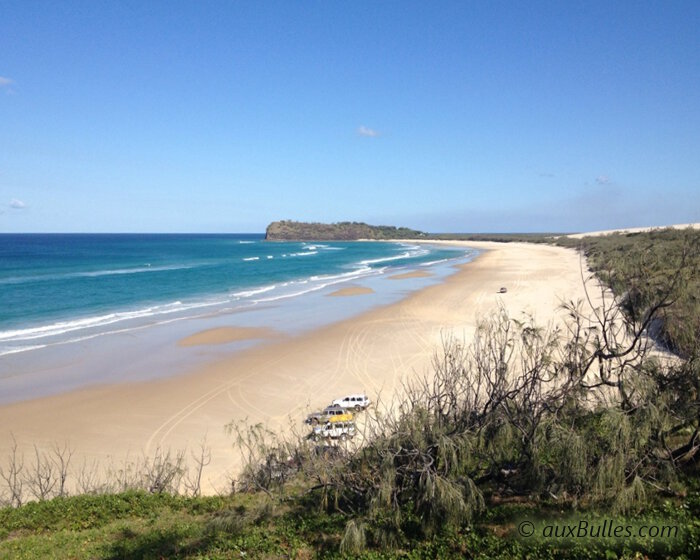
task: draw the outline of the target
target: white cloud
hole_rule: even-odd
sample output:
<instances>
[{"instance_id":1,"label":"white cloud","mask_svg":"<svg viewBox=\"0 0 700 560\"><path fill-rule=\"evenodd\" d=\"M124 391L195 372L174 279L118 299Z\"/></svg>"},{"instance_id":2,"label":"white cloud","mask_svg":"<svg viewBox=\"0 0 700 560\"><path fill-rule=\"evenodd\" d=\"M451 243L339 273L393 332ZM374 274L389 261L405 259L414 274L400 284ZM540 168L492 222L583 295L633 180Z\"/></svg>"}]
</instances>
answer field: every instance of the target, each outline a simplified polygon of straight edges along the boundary
<instances>
[{"instance_id":1,"label":"white cloud","mask_svg":"<svg viewBox=\"0 0 700 560\"><path fill-rule=\"evenodd\" d=\"M26 205L22 200L12 198L9 204L11 208L20 210L26 208Z\"/></svg>"},{"instance_id":2,"label":"white cloud","mask_svg":"<svg viewBox=\"0 0 700 560\"><path fill-rule=\"evenodd\" d=\"M12 79L5 77L0 76L0 90L4 90L6 94L14 94L15 92L13 85L16 83Z\"/></svg>"},{"instance_id":3,"label":"white cloud","mask_svg":"<svg viewBox=\"0 0 700 560\"><path fill-rule=\"evenodd\" d=\"M381 134L377 131L368 127L366 127L363 125L357 129L357 133L361 136L368 137L377 137Z\"/></svg>"},{"instance_id":4,"label":"white cloud","mask_svg":"<svg viewBox=\"0 0 700 560\"><path fill-rule=\"evenodd\" d=\"M595 180L598 185L606 185L610 184L610 178L606 175L599 175Z\"/></svg>"}]
</instances>

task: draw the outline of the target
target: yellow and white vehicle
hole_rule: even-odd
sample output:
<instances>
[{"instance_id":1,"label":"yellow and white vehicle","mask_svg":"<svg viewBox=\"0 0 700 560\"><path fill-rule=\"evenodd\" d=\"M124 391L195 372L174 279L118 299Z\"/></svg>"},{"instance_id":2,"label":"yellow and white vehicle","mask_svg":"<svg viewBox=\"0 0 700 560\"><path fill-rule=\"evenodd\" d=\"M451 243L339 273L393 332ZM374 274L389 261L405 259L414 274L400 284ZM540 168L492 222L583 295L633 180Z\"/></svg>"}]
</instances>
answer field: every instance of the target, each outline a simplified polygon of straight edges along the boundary
<instances>
[{"instance_id":1,"label":"yellow and white vehicle","mask_svg":"<svg viewBox=\"0 0 700 560\"><path fill-rule=\"evenodd\" d=\"M342 407L332 405L319 412L315 412L309 415L305 421L308 424L317 425L326 422L345 422L354 420L354 415Z\"/></svg>"}]
</instances>

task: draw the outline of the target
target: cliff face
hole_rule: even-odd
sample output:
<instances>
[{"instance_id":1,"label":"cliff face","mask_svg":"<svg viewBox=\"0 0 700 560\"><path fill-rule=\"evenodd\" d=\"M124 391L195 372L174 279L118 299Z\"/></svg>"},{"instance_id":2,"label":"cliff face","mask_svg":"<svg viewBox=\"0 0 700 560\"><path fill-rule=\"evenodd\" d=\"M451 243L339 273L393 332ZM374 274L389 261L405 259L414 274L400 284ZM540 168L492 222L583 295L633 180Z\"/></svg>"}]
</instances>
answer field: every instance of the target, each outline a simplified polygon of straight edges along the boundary
<instances>
[{"instance_id":1,"label":"cliff face","mask_svg":"<svg viewBox=\"0 0 700 560\"><path fill-rule=\"evenodd\" d=\"M288 221L277 221L271 223L266 230L266 240L291 241L319 241L371 239L376 240L407 239L415 239L425 237L424 233L407 228L398 228L390 226L372 226L364 223L350 222L342 222L333 224L311 223Z\"/></svg>"}]
</instances>

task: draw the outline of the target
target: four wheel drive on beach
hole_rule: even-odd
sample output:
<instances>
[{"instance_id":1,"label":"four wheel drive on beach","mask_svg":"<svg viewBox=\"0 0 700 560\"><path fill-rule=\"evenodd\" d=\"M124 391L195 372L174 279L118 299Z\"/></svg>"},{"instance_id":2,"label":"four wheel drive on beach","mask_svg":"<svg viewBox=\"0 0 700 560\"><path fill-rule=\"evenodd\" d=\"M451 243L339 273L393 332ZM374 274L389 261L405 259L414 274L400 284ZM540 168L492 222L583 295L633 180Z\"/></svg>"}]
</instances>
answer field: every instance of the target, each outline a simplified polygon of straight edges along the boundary
<instances>
[{"instance_id":1,"label":"four wheel drive on beach","mask_svg":"<svg viewBox=\"0 0 700 560\"><path fill-rule=\"evenodd\" d=\"M315 425L325 422L349 421L353 420L353 414L348 412L345 408L339 406L331 405L326 408L322 411L310 413L304 423Z\"/></svg>"},{"instance_id":2,"label":"four wheel drive on beach","mask_svg":"<svg viewBox=\"0 0 700 560\"><path fill-rule=\"evenodd\" d=\"M308 437L317 440L337 440L344 441L354 436L356 431L353 412L358 413L366 409L370 404L369 398L363 394L353 394L335 400L322 411L310 413L304 423L313 425L313 431Z\"/></svg>"},{"instance_id":3,"label":"four wheel drive on beach","mask_svg":"<svg viewBox=\"0 0 700 560\"><path fill-rule=\"evenodd\" d=\"M346 409L353 409L358 412L366 409L371 403L371 402L367 396L362 394L355 394L353 395L349 395L339 399L334 400L331 405L336 405L342 407Z\"/></svg>"},{"instance_id":4,"label":"four wheel drive on beach","mask_svg":"<svg viewBox=\"0 0 700 560\"><path fill-rule=\"evenodd\" d=\"M315 427L311 435L315 439L339 439L342 441L352 438L355 434L355 426L354 422L328 422L324 425Z\"/></svg>"}]
</instances>

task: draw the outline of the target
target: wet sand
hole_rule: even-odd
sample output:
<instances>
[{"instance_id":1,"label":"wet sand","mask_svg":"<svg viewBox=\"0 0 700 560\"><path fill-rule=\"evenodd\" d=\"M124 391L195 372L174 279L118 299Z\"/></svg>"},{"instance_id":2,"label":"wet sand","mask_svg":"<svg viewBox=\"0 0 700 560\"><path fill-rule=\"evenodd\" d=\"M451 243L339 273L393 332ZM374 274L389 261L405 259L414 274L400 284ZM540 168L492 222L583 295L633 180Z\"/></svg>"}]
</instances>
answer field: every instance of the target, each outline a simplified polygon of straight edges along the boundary
<instances>
[{"instance_id":1,"label":"wet sand","mask_svg":"<svg viewBox=\"0 0 700 560\"><path fill-rule=\"evenodd\" d=\"M429 277L433 275L429 272L425 271L412 271L410 272L402 273L397 275L389 276L388 279L393 280L398 280L416 278L420 278Z\"/></svg>"},{"instance_id":2,"label":"wet sand","mask_svg":"<svg viewBox=\"0 0 700 560\"><path fill-rule=\"evenodd\" d=\"M375 293L370 287L348 287L337 290L331 293L327 294L328 296L339 297L343 297L363 295Z\"/></svg>"},{"instance_id":3,"label":"wet sand","mask_svg":"<svg viewBox=\"0 0 700 560\"><path fill-rule=\"evenodd\" d=\"M224 344L237 341L270 338L277 334L272 329L245 327L220 327L206 330L184 338L177 342L178 346L188 346L207 345Z\"/></svg>"}]
</instances>

